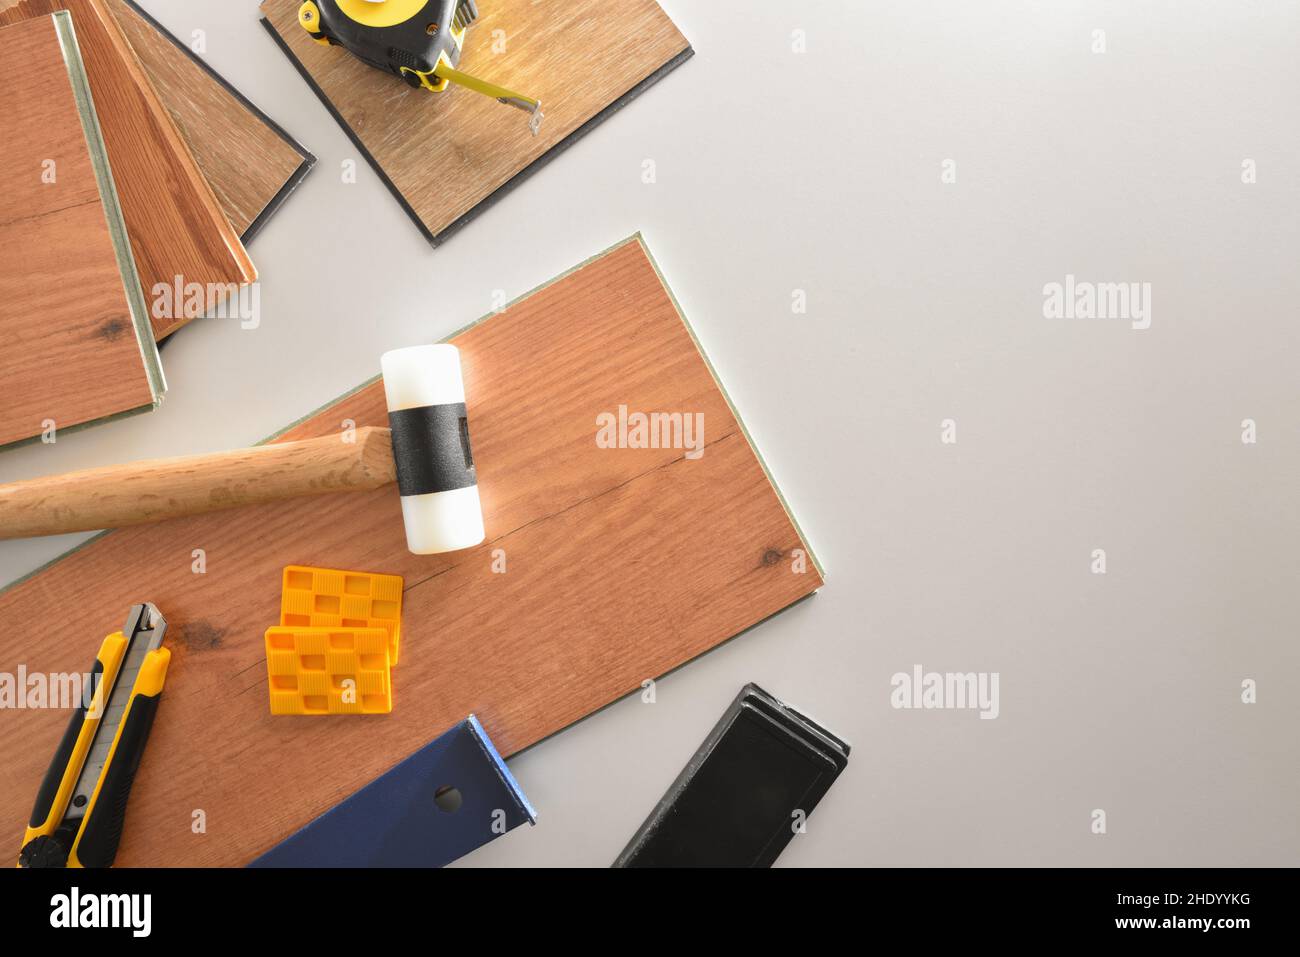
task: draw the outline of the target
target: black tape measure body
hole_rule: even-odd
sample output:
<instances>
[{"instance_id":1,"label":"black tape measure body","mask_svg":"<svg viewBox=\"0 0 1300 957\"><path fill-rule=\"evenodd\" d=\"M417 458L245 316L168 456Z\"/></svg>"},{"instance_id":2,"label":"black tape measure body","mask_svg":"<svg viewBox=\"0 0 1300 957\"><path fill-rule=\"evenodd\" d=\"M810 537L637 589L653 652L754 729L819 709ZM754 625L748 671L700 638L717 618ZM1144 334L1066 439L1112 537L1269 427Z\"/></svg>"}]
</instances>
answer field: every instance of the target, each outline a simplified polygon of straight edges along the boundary
<instances>
[{"instance_id":1,"label":"black tape measure body","mask_svg":"<svg viewBox=\"0 0 1300 957\"><path fill-rule=\"evenodd\" d=\"M344 12L335 0L315 0L320 16L319 35L333 44L340 45L369 65L390 72L416 88L422 85L420 78L412 73L429 74L435 70L444 53L452 68L459 66L461 46L453 34L453 29L460 33L477 19L478 13L474 0L431 0L408 20L392 26L376 27L358 22Z\"/></svg>"}]
</instances>

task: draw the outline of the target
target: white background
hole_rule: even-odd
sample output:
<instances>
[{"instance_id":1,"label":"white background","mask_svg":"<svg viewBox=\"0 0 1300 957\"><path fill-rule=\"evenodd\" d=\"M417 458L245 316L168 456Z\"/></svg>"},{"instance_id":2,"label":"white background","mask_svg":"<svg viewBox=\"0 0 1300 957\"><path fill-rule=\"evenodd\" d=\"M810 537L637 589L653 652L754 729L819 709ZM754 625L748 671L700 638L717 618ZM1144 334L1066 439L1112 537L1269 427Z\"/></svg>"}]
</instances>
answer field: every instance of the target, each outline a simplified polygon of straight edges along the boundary
<instances>
[{"instance_id":1,"label":"white background","mask_svg":"<svg viewBox=\"0 0 1300 957\"><path fill-rule=\"evenodd\" d=\"M1300 10L1296 3L816 2L664 0L697 55L434 252L363 162L355 185L340 182L354 148L263 30L249 0L144 0L146 8L181 37L205 29L210 63L320 157L318 167L249 248L262 274L262 328L209 320L183 330L162 352L171 392L158 412L0 455L4 480L138 458L225 449L255 442L376 373L383 350L437 339L491 309L494 289L511 299L641 229L828 573L821 594L660 681L654 706L630 697L510 762L541 817L465 859L464 864L609 864L745 681L755 680L852 741L849 767L780 864L1300 864L1300 680L1298 312L1300 232ZM1002 715L891 709L890 676L918 664L929 670L999 672ZM1079 280L1151 282L1152 325L1042 318L1044 283ZM0 544L0 582L25 574L80 539ZM940 443L942 419L957 420L957 445ZM1108 574L1090 573L1092 549L1106 549ZM1094 808L1108 812L1108 834L1090 833ZM1245 678L1258 681L1258 704L1240 703ZM1241 443L1244 418L1257 421L1258 444ZM808 313L791 313L794 289L807 290ZM1242 183L1242 160L1255 160L1259 182ZM940 182L943 160L956 161L957 183ZM806 31L807 53L792 53L792 31ZM657 183L641 182L643 160L657 164ZM1105 30L1107 53L1091 52L1096 29Z\"/></svg>"}]
</instances>

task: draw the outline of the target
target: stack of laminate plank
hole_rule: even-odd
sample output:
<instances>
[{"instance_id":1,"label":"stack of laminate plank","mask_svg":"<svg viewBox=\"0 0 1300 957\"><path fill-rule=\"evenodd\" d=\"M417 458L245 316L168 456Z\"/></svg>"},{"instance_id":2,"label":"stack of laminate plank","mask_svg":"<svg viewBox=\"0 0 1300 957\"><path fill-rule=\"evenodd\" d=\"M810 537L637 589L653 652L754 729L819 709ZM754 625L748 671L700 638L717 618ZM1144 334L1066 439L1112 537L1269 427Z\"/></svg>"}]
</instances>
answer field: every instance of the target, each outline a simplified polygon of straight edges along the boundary
<instances>
[{"instance_id":1,"label":"stack of laminate plank","mask_svg":"<svg viewBox=\"0 0 1300 957\"><path fill-rule=\"evenodd\" d=\"M166 388L156 344L196 317L208 314L258 277L243 244L311 166L312 157L128 0L0 0L0 326L5 348L0 349L0 446L55 434L62 430L157 406Z\"/></svg>"}]
</instances>

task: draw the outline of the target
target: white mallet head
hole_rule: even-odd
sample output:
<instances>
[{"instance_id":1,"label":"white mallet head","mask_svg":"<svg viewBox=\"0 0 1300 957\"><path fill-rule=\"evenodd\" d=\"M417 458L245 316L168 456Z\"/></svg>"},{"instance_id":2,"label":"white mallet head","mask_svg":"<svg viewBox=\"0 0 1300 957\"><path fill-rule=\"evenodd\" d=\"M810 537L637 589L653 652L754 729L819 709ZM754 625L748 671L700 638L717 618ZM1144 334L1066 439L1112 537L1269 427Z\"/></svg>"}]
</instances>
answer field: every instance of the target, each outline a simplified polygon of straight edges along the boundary
<instances>
[{"instance_id":1,"label":"white mallet head","mask_svg":"<svg viewBox=\"0 0 1300 957\"><path fill-rule=\"evenodd\" d=\"M485 532L469 435L459 351L454 345L421 345L384 353L381 363L406 535L410 551L416 554L436 554L472 547L484 542Z\"/></svg>"}]
</instances>

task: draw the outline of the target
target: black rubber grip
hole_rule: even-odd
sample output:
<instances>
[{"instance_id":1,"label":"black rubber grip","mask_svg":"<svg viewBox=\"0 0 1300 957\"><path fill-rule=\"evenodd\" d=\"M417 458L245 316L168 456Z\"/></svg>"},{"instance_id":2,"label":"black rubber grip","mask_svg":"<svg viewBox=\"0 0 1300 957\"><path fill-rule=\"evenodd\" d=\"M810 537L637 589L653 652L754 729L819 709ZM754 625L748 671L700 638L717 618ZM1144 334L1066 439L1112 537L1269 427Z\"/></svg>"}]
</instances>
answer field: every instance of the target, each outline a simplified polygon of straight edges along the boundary
<instances>
[{"instance_id":1,"label":"black rubber grip","mask_svg":"<svg viewBox=\"0 0 1300 957\"><path fill-rule=\"evenodd\" d=\"M90 814L84 823L76 850L77 858L84 868L111 867L119 845L132 784L145 749L160 699L160 694L152 696L138 695L132 699L119 734L118 740Z\"/></svg>"},{"instance_id":2,"label":"black rubber grip","mask_svg":"<svg viewBox=\"0 0 1300 957\"><path fill-rule=\"evenodd\" d=\"M41 826L47 820L86 716L87 709L85 689L83 689L82 703L74 710L50 765L47 770L39 789L29 824L33 828ZM97 659L91 671L91 691L99 684L103 671L103 663Z\"/></svg>"},{"instance_id":3,"label":"black rubber grip","mask_svg":"<svg viewBox=\"0 0 1300 957\"><path fill-rule=\"evenodd\" d=\"M397 476L400 494L405 497L447 491L474 486L477 482L464 402L401 410L389 414Z\"/></svg>"}]
</instances>

